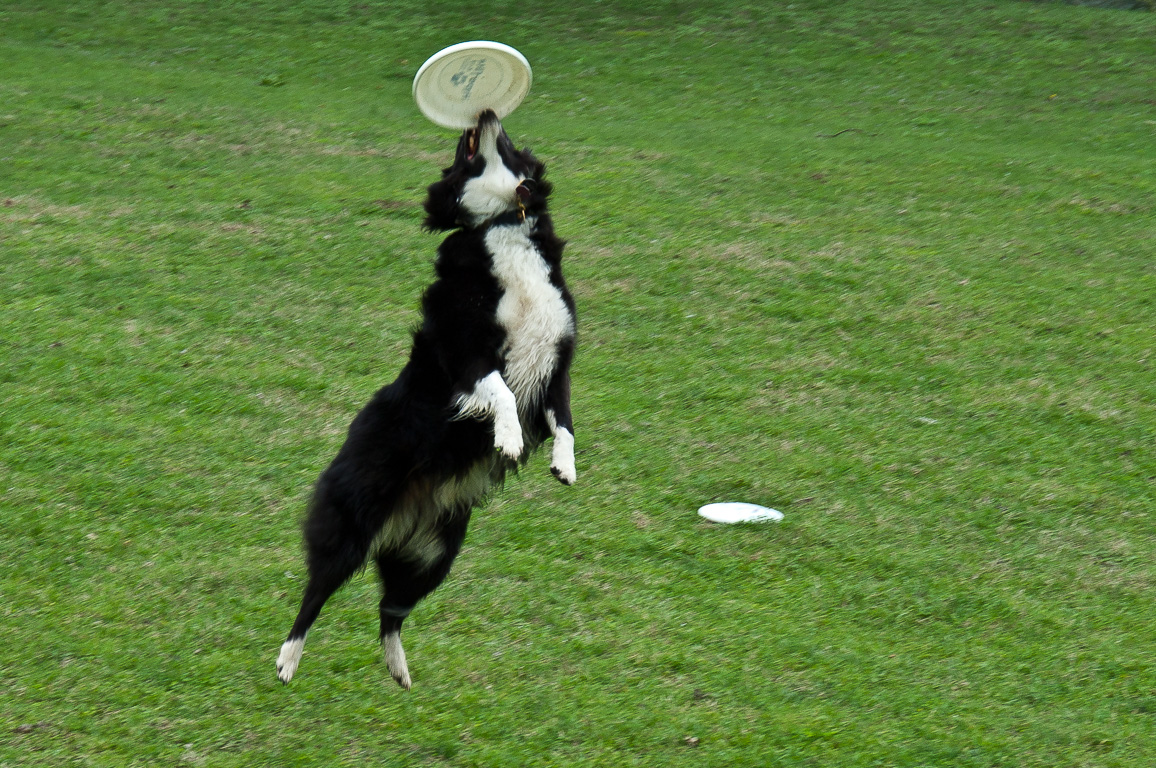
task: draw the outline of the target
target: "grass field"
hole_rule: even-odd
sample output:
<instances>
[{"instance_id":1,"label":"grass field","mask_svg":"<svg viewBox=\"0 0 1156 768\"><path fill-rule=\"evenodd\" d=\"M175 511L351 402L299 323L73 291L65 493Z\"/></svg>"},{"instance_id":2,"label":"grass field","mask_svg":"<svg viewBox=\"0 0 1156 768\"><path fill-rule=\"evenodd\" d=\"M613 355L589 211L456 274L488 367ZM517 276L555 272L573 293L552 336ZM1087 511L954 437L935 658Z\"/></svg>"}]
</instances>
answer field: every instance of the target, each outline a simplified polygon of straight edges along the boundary
<instances>
[{"instance_id":1,"label":"grass field","mask_svg":"<svg viewBox=\"0 0 1156 768\"><path fill-rule=\"evenodd\" d=\"M578 2L541 12L505 3L331 2L27 2L0 8L0 766L951 766L1151 766L1156 756L1156 334L1156 14L1017 2ZM518 46L535 66L534 91L505 127L551 165L555 216L580 314L580 349L574 372L579 484L560 487L540 455L478 514L452 578L412 615L405 637L415 689L407 695L390 681L376 645L376 583L359 575L326 607L291 686L277 683L273 660L296 610L303 572L298 523L311 482L336 449L354 412L401 368L438 238L419 230L423 189L449 161L456 138L424 121L410 100L410 80L423 59L445 45L480 37ZM698 520L696 507L718 499L761 502L786 513L779 525L719 527Z\"/></svg>"}]
</instances>

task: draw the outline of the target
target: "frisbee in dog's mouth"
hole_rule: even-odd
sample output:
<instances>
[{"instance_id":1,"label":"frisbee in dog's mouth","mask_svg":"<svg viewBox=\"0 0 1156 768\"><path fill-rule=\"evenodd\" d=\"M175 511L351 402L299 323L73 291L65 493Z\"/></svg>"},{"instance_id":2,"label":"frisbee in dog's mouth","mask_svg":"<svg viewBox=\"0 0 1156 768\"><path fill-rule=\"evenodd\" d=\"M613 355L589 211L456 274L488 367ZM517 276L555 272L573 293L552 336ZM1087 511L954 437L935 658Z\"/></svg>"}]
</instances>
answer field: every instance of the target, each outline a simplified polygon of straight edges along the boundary
<instances>
[{"instance_id":1,"label":"frisbee in dog's mouth","mask_svg":"<svg viewBox=\"0 0 1156 768\"><path fill-rule=\"evenodd\" d=\"M474 124L479 114L488 109L494 111L500 119L505 118L524 100L532 85L532 72L528 62L521 53L507 45L490 41L470 41L451 46L434 54L418 70L413 83L412 94L422 114L438 125L454 129L465 129Z\"/></svg>"}]
</instances>

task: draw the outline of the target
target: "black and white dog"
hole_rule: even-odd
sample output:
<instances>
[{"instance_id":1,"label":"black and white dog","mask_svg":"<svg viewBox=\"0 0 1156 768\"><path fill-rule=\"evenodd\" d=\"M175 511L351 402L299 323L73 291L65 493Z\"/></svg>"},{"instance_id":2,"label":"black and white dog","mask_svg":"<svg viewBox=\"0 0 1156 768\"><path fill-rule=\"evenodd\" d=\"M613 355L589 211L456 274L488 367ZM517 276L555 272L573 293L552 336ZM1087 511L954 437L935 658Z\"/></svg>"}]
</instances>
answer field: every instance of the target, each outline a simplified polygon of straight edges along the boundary
<instances>
[{"instance_id":1,"label":"black and white dog","mask_svg":"<svg viewBox=\"0 0 1156 768\"><path fill-rule=\"evenodd\" d=\"M410 610L444 580L462 544L473 506L550 435L553 439L551 472L565 485L576 482L569 369L575 346L575 308L559 267L564 243L555 236L546 203L552 185L544 179L544 165L527 150L517 151L494 112L486 112L460 137L453 165L427 191L425 227L435 231L453 230L439 247L435 279L422 298L423 323L414 333L410 359L394 382L380 390L353 420L344 445L317 482L303 529L309 575L299 612L277 659L278 678L288 684L299 666L306 635L328 598L372 556L381 578L380 637L389 674L404 688L412 686L399 631Z\"/></svg>"}]
</instances>

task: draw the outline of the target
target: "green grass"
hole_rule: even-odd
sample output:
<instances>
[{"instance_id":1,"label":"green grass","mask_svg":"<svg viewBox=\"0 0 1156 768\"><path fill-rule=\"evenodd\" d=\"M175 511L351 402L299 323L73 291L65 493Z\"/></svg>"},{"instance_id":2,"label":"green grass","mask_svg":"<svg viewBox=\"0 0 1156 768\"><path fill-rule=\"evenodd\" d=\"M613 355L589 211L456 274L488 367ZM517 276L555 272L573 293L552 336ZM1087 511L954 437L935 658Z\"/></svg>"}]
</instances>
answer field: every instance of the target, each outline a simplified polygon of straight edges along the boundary
<instances>
[{"instance_id":1,"label":"green grass","mask_svg":"<svg viewBox=\"0 0 1156 768\"><path fill-rule=\"evenodd\" d=\"M542 12L503 3L197 3L6 4L0 15L0 766L129 765L769 766L1145 766L1156 752L1155 602L1156 260L1156 15L1014 2L720 3L578 3ZM479 37L518 46L535 66L535 89L506 128L549 163L582 336L574 373L579 485L561 488L539 456L478 514L453 576L411 618L405 638L416 688L407 695L390 682L376 646L375 579L359 575L326 608L291 687L277 684L273 660L295 612L303 573L297 524L311 482L336 449L352 414L401 367L438 238L419 231L423 190L449 160L455 138L423 121L408 95L416 66L441 46ZM786 512L780 525L715 527L696 518L701 503L752 500Z\"/></svg>"}]
</instances>

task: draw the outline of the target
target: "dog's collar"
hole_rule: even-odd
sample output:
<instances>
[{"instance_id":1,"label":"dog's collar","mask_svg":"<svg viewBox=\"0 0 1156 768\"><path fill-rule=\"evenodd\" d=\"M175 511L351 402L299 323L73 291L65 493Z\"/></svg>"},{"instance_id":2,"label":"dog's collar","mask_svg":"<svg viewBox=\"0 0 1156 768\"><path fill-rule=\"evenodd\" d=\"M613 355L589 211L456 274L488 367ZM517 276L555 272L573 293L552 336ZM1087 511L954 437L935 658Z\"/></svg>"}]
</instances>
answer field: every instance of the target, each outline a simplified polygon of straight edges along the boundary
<instances>
[{"instance_id":1,"label":"dog's collar","mask_svg":"<svg viewBox=\"0 0 1156 768\"><path fill-rule=\"evenodd\" d=\"M507 212L488 220L482 224L482 228L487 229L497 226L514 226L522 224L526 221L526 212L524 208L520 206L515 210Z\"/></svg>"}]
</instances>

